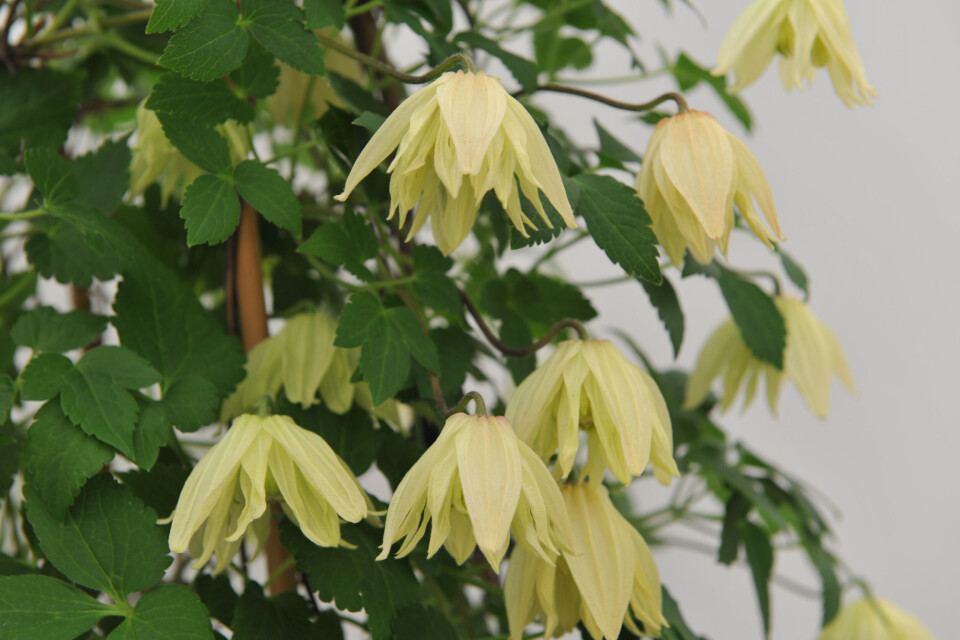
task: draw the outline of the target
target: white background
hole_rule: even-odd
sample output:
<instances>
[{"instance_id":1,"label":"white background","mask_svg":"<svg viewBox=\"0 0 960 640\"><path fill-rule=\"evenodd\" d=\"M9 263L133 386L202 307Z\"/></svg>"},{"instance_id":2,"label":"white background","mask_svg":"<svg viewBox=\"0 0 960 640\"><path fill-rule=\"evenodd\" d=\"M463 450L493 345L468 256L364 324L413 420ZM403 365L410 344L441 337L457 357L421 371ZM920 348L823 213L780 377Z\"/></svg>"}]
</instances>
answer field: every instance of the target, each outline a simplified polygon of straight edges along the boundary
<instances>
[{"instance_id":1,"label":"white background","mask_svg":"<svg viewBox=\"0 0 960 640\"><path fill-rule=\"evenodd\" d=\"M852 397L837 383L829 419L817 420L790 386L781 401L781 420L773 419L762 402L741 415L738 406L721 420L731 434L821 490L841 509L836 547L857 573L867 577L876 592L919 616L941 640L956 638L959 569L956 458L960 445L957 415L960 306L957 299L955 244L960 231L956 194L960 168L960 133L956 113L956 65L960 55L960 5L946 0L910 3L846 0L855 39L870 80L880 93L875 107L850 110L835 96L825 72L804 92L785 93L775 66L743 93L756 118L755 132L748 136L705 87L690 94L693 107L711 111L753 150L772 185L789 251L804 264L812 281L812 309L837 333L851 361L860 396ZM717 566L709 556L686 550L656 551L663 580L673 590L691 627L715 640L746 640L763 637L748 569ZM672 52L682 49L708 67L726 31L748 1L697 2L707 24L678 2L671 17L655 0L610 2L644 37L639 49L646 61L656 67L658 42ZM601 317L594 332L614 327L626 328L664 367L673 360L667 337L639 287L632 283L590 291ZM629 115L552 93L537 100L581 142L595 146L592 114L641 152L645 148L650 129L632 125ZM678 285L688 327L679 364L691 367L704 340L727 311L714 285L696 277ZM820 603L774 586L774 640L812 640L819 634ZM592 280L619 273L596 249L578 248L564 255L561 267L574 281ZM641 101L676 86L668 78L597 88L625 100ZM731 264L747 267L776 265L760 244L741 238L730 247ZM594 76L621 75L627 62L615 46L603 47ZM812 587L818 583L802 558L789 558L774 570ZM639 505L659 498L654 483L641 481L634 490Z\"/></svg>"}]
</instances>

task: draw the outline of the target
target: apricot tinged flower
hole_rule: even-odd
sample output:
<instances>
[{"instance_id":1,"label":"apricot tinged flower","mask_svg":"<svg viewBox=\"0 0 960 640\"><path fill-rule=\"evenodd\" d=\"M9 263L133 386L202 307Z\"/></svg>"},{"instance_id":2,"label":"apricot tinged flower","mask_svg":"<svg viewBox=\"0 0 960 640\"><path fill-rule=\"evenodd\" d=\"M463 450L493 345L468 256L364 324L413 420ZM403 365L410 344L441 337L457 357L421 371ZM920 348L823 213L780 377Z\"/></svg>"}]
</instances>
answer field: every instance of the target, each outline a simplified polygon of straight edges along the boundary
<instances>
[{"instance_id":1,"label":"apricot tinged flower","mask_svg":"<svg viewBox=\"0 0 960 640\"><path fill-rule=\"evenodd\" d=\"M298 426L287 416L242 415L235 420L225 436L202 457L186 481L173 514L169 542L170 550L179 553L189 548L196 561L193 566L200 569L215 552L217 556L215 572L221 572L230 562L250 526L261 543L265 538L270 516L267 502L282 497L282 509L301 529L306 537L319 546L336 546L340 544L340 518L356 523L368 515L368 499L351 471L320 436Z\"/></svg>"},{"instance_id":2,"label":"apricot tinged flower","mask_svg":"<svg viewBox=\"0 0 960 640\"><path fill-rule=\"evenodd\" d=\"M382 549L378 559L386 558L394 541L403 540L395 556L402 557L410 553L424 535L428 524L432 519L432 529L428 547L429 558L444 545L459 564L465 562L477 546L496 572L508 547L511 529L519 543L551 565L561 550L569 548L570 524L559 489L549 472L533 451L518 439L504 417L473 416L459 413L448 418L438 438L402 479L392 498L387 512Z\"/></svg>"},{"instance_id":3,"label":"apricot tinged flower","mask_svg":"<svg viewBox=\"0 0 960 640\"><path fill-rule=\"evenodd\" d=\"M685 249L701 264L709 263L717 246L726 254L729 237L735 223L734 204L751 230L768 246L774 238L783 239L770 187L757 160L745 145L721 126L711 114L697 111L686 111L660 121L652 134L635 187L651 218L654 232L672 262L681 265ZM771 229L763 224L754 205L755 200Z\"/></svg>"},{"instance_id":4,"label":"apricot tinged flower","mask_svg":"<svg viewBox=\"0 0 960 640\"><path fill-rule=\"evenodd\" d=\"M692 408L701 403L708 393L711 382L717 377L723 375L723 393L720 407L725 411L730 407L738 394L741 384L746 380L744 409L751 403L755 395L761 374L765 374L768 401L771 411L776 415L780 390L785 377L793 380L805 401L819 418L825 418L829 412L832 377L835 373L851 393L856 392L848 361L835 334L815 316L803 302L795 298L778 297L774 300L784 319L786 327L786 346L784 354L784 367L782 371L754 357L744 342L732 318L723 323L708 339L701 352L694 370L688 381L685 406Z\"/></svg>"},{"instance_id":5,"label":"apricot tinged flower","mask_svg":"<svg viewBox=\"0 0 960 640\"><path fill-rule=\"evenodd\" d=\"M384 122L361 153L347 178L344 191L335 198L343 202L362 180L397 148L397 153L388 168L390 175L390 217L398 211L402 228L408 212L417 206L408 239L418 232L430 217L436 244L445 255L451 253L470 232L483 196L492 189L514 225L522 235L527 236L526 226L535 229L536 225L522 212L519 195L521 191L535 206L544 224L553 227L540 201L539 190L544 194L569 227L576 227L560 173L542 134L525 108L502 88L500 81L483 72L447 73L409 97Z\"/></svg>"},{"instance_id":6,"label":"apricot tinged flower","mask_svg":"<svg viewBox=\"0 0 960 640\"><path fill-rule=\"evenodd\" d=\"M650 550L641 536L614 507L604 486L598 482L565 486L560 487L573 525L575 553L564 552L553 567L521 548L515 549L510 558L504 586L504 593L511 640L521 640L524 627L540 615L547 638L560 637L574 628L580 620L595 640L619 638L622 625L638 636L659 637L661 628L668 625L662 613L661 587L659 573ZM636 621L643 622L644 633L640 632Z\"/></svg>"},{"instance_id":7,"label":"apricot tinged flower","mask_svg":"<svg viewBox=\"0 0 960 640\"><path fill-rule=\"evenodd\" d=\"M811 83L818 68L827 67L835 91L847 106L870 104L877 91L868 83L860 56L853 42L849 18L841 0L757 0L734 23L721 45L713 75L723 76L732 70L737 75L732 91L739 90L755 81L767 67L776 53L781 54L780 75L786 89L803 88L804 82Z\"/></svg>"},{"instance_id":8,"label":"apricot tinged flower","mask_svg":"<svg viewBox=\"0 0 960 640\"><path fill-rule=\"evenodd\" d=\"M588 433L589 451L587 470L595 472L607 467L623 484L629 484L631 476L639 476L650 461L657 479L664 484L669 484L671 477L680 475L673 457L672 426L665 402L660 391L648 374L625 358L611 342L604 340L571 340L562 342L551 356L519 385L507 405L506 416L521 439L545 460L558 453L556 464L562 478L568 475L575 461L582 429Z\"/></svg>"},{"instance_id":9,"label":"apricot tinged flower","mask_svg":"<svg viewBox=\"0 0 960 640\"><path fill-rule=\"evenodd\" d=\"M871 600L864 598L848 605L824 628L819 640L935 640L934 636L921 621L885 599L875 599Z\"/></svg>"},{"instance_id":10,"label":"apricot tinged flower","mask_svg":"<svg viewBox=\"0 0 960 640\"><path fill-rule=\"evenodd\" d=\"M334 413L345 414L355 403L400 429L406 425L408 408L391 399L374 408L369 388L365 382L354 383L350 381L359 361L359 349L346 349L334 346L337 322L330 316L319 311L295 315L278 334L259 343L248 353L247 376L223 405L220 420L225 421L236 415L256 411L264 395L275 396L282 388L288 400L307 409L322 400L325 406Z\"/></svg>"}]
</instances>

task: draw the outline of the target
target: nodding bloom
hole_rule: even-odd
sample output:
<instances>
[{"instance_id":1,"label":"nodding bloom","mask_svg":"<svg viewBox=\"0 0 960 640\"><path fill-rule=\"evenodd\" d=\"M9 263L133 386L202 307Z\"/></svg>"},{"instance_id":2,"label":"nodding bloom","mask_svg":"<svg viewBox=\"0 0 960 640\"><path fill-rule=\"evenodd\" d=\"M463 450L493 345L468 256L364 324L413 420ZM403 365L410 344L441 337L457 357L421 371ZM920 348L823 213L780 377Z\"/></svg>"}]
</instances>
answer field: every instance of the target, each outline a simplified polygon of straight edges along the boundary
<instances>
[{"instance_id":1,"label":"nodding bloom","mask_svg":"<svg viewBox=\"0 0 960 640\"><path fill-rule=\"evenodd\" d=\"M863 598L846 606L823 630L819 640L935 640L933 633L919 620L887 600Z\"/></svg>"},{"instance_id":2,"label":"nodding bloom","mask_svg":"<svg viewBox=\"0 0 960 640\"><path fill-rule=\"evenodd\" d=\"M708 113L691 110L660 120L652 134L635 187L651 217L653 230L671 261L681 266L685 249L701 264L710 263L717 245L725 255L730 234L735 225L734 204L752 231L768 246L776 238L783 240L770 187L758 162L746 145L727 131ZM763 213L770 229L760 219L757 208Z\"/></svg>"},{"instance_id":3,"label":"nodding bloom","mask_svg":"<svg viewBox=\"0 0 960 640\"><path fill-rule=\"evenodd\" d=\"M506 407L506 415L520 438L546 461L557 452L556 468L561 477L566 477L573 467L578 449L581 429L588 434L589 455L584 475L592 473L594 477L606 466L623 484L629 484L631 477L640 475L650 461L655 475L662 484L669 484L671 477L680 475L673 457L672 426L665 402L660 391L648 374L625 358L611 342L604 340L568 340L560 343L556 351L518 386Z\"/></svg>"},{"instance_id":4,"label":"nodding bloom","mask_svg":"<svg viewBox=\"0 0 960 640\"><path fill-rule=\"evenodd\" d=\"M196 559L193 568L201 568L215 552L218 559L214 571L219 572L228 566L246 534L251 533L262 545L269 527L268 502L279 500L284 511L316 545L329 547L340 545L340 519L355 523L366 517L371 507L368 498L347 466L320 436L300 427L288 416L243 415L235 419L223 439L207 451L190 474L182 490L173 515L169 541L170 550L179 553L188 549Z\"/></svg>"},{"instance_id":5,"label":"nodding bloom","mask_svg":"<svg viewBox=\"0 0 960 640\"><path fill-rule=\"evenodd\" d=\"M162 203L165 207L171 195L180 198L185 190L194 180L205 172L182 155L169 141L155 112L145 107L146 100L137 108L137 121L136 140L131 147L130 180L130 197L138 195L155 182L160 182ZM216 128L228 141L232 163L237 164L246 158L249 151L249 144L241 126L233 121L228 121Z\"/></svg>"},{"instance_id":6,"label":"nodding bloom","mask_svg":"<svg viewBox=\"0 0 960 640\"><path fill-rule=\"evenodd\" d=\"M689 409L698 406L708 394L712 380L723 375L722 411L726 411L733 403L745 380L744 409L751 403L755 395L761 374L765 375L768 401L771 411L776 415L779 395L785 377L793 380L805 401L819 418L825 418L829 412L832 378L835 373L852 394L856 392L848 361L835 334L815 316L803 302L795 298L778 297L774 300L784 319L786 327L786 345L782 371L767 363L759 360L750 352L732 318L718 327L704 345L695 368L688 381L685 404Z\"/></svg>"},{"instance_id":7,"label":"nodding bloom","mask_svg":"<svg viewBox=\"0 0 960 640\"><path fill-rule=\"evenodd\" d=\"M592 482L583 484L563 485L561 489L573 526L575 553L563 552L555 565L548 564L519 546L510 556L504 587L504 595L509 624L510 640L521 640L525 627L540 616L547 638L559 637L575 628L581 621L595 640L619 638L623 626L638 636L660 637L661 628L669 626L662 613L661 587L659 573L651 552L640 534L614 507L602 482ZM643 632L639 628L637 622L643 623Z\"/></svg>"},{"instance_id":8,"label":"nodding bloom","mask_svg":"<svg viewBox=\"0 0 960 640\"><path fill-rule=\"evenodd\" d=\"M841 0L757 0L734 23L721 45L716 66L712 73L721 77L731 71L737 75L732 91L740 90L755 81L763 72L777 53L781 54L780 69L781 79L787 90L803 88L804 84L812 82L818 68L827 67L835 91L847 106L870 104L877 94L867 80L861 59L853 42L849 18Z\"/></svg>"},{"instance_id":9,"label":"nodding bloom","mask_svg":"<svg viewBox=\"0 0 960 640\"><path fill-rule=\"evenodd\" d=\"M509 544L511 530L520 544L551 565L561 550L569 548L571 525L557 485L537 455L519 440L505 418L458 413L448 418L438 438L402 479L390 502L386 517L382 549L378 559L386 559L394 542L403 539L395 556L402 557L410 553L425 534L428 523L433 522L427 553L430 558L444 545L459 564L464 563L478 546L496 573Z\"/></svg>"},{"instance_id":10,"label":"nodding bloom","mask_svg":"<svg viewBox=\"0 0 960 640\"><path fill-rule=\"evenodd\" d=\"M321 401L333 413L344 414L355 403L398 428L405 428L409 420L407 408L391 398L374 409L369 388L365 382L354 383L350 381L359 361L360 349L346 349L334 346L337 322L330 316L321 312L309 312L292 317L278 334L259 343L248 353L247 376L225 402L221 412L221 420L225 422L236 415L256 411L264 395L276 396L282 388L287 399L307 409Z\"/></svg>"},{"instance_id":11,"label":"nodding bloom","mask_svg":"<svg viewBox=\"0 0 960 640\"><path fill-rule=\"evenodd\" d=\"M390 175L390 217L399 211L400 227L404 225L408 211L417 208L408 239L418 232L430 218L437 247L445 254L451 253L470 232L483 196L492 189L514 225L522 235L527 236L526 227L537 227L521 210L520 191L532 202L545 225L553 227L540 201L539 190L543 193L569 227L576 227L558 167L541 132L524 107L504 90L498 79L479 72L446 73L408 98L390 115L365 147L348 175L343 192L335 198L343 202L363 179L397 148L397 152L387 171Z\"/></svg>"}]
</instances>

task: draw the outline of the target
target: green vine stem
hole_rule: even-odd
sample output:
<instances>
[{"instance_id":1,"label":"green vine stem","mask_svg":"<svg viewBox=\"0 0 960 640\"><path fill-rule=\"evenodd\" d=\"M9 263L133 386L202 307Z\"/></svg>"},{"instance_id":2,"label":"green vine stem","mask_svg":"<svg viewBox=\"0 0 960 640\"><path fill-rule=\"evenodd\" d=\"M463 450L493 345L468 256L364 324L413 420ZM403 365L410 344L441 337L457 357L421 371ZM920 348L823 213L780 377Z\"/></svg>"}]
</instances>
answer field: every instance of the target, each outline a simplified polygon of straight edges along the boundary
<instances>
[{"instance_id":1,"label":"green vine stem","mask_svg":"<svg viewBox=\"0 0 960 640\"><path fill-rule=\"evenodd\" d=\"M486 404L479 392L474 391L470 391L453 407L445 413L444 417L449 417L457 413L464 412L469 403L473 401L475 405L475 411L474 415L479 416L487 416Z\"/></svg>"},{"instance_id":2,"label":"green vine stem","mask_svg":"<svg viewBox=\"0 0 960 640\"><path fill-rule=\"evenodd\" d=\"M391 66L373 57L360 52L346 44L317 32L316 37L323 45L336 50L384 74L408 84L422 84L430 82L454 67L459 66L471 73L475 72L475 66L471 58L466 53L458 53L451 56L432 69L420 75L413 75L402 72Z\"/></svg>"},{"instance_id":3,"label":"green vine stem","mask_svg":"<svg viewBox=\"0 0 960 640\"><path fill-rule=\"evenodd\" d=\"M556 84L538 85L535 90L570 94L596 101L619 109L637 112L651 110L669 100L675 102L680 113L689 112L689 107L685 98L679 92L667 92L649 101L641 103L630 103L619 101L597 93L576 87ZM513 95L520 95L526 92L521 91Z\"/></svg>"},{"instance_id":4,"label":"green vine stem","mask_svg":"<svg viewBox=\"0 0 960 640\"><path fill-rule=\"evenodd\" d=\"M459 294L462 302L481 330L488 342L504 355L509 357L520 358L532 355L551 342L563 331L567 329L575 330L580 340L589 340L589 335L583 324L572 318L563 319L550 328L543 337L529 346L521 349L513 348L506 345L500 340L485 321L477 308L465 293L460 289Z\"/></svg>"}]
</instances>

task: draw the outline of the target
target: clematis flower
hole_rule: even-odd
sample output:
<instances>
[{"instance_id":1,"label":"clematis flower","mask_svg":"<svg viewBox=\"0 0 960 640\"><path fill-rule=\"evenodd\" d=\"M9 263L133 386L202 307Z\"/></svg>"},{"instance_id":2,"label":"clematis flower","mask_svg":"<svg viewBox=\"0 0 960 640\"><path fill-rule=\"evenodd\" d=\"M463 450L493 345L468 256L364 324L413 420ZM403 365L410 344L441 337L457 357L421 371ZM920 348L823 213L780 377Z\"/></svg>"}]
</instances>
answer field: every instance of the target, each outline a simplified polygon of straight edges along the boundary
<instances>
[{"instance_id":1,"label":"clematis flower","mask_svg":"<svg viewBox=\"0 0 960 640\"><path fill-rule=\"evenodd\" d=\"M225 422L237 415L256 411L264 395L275 396L282 389L289 400L307 409L321 401L334 413L341 414L348 412L354 403L398 428L406 428L410 420L409 408L391 399L374 408L369 388L365 382L353 383L349 381L359 362L360 350L334 347L337 322L330 316L321 312L309 312L292 317L278 334L259 343L248 353L247 376L225 402L221 412L221 420Z\"/></svg>"},{"instance_id":2,"label":"clematis flower","mask_svg":"<svg viewBox=\"0 0 960 640\"><path fill-rule=\"evenodd\" d=\"M659 573L651 552L641 536L614 507L604 486L597 481L584 484L563 485L561 489L573 526L575 553L563 552L555 565L549 565L519 546L511 555L504 586L504 593L511 640L521 640L525 627L539 616L545 628L545 638L557 638L572 630L581 621L595 640L619 638L623 625L638 636L660 637L661 627L669 626L662 613L662 599ZM637 624L638 620L644 625L642 634Z\"/></svg>"},{"instance_id":3,"label":"clematis flower","mask_svg":"<svg viewBox=\"0 0 960 640\"><path fill-rule=\"evenodd\" d=\"M569 227L576 227L559 171L543 136L524 107L504 90L497 79L483 73L459 72L445 74L407 99L386 120L361 153L347 178L344 192L335 198L343 202L362 180L397 148L397 153L388 168L390 175L390 217L399 211L400 227L404 225L407 212L417 206L408 240L431 218L435 242L444 255L451 253L470 232L483 196L492 189L518 231L527 237L526 226L535 229L536 225L522 212L519 195L521 191L535 206L544 224L553 227L541 203L539 191L543 192Z\"/></svg>"},{"instance_id":4,"label":"clematis flower","mask_svg":"<svg viewBox=\"0 0 960 640\"><path fill-rule=\"evenodd\" d=\"M433 521L427 556L432 557L443 545L460 565L469 558L478 546L496 573L509 544L511 529L520 544L551 565L561 550L569 548L571 526L558 487L547 469L533 451L517 439L507 420L502 417L476 416L459 413L448 418L437 440L411 468L398 486L388 508L380 560L387 557L394 542L403 539L395 556L402 557L410 553L424 535L428 524Z\"/></svg>"},{"instance_id":5,"label":"clematis flower","mask_svg":"<svg viewBox=\"0 0 960 640\"><path fill-rule=\"evenodd\" d=\"M781 79L787 90L802 89L805 82L811 83L818 67L826 67L829 71L835 91L847 106L870 104L877 94L866 78L861 59L853 42L849 18L841 0L757 0L734 23L721 45L713 75L722 76L733 70L737 78L731 90L736 91L754 82L764 71L776 53L781 54L780 71Z\"/></svg>"},{"instance_id":6,"label":"clematis flower","mask_svg":"<svg viewBox=\"0 0 960 640\"><path fill-rule=\"evenodd\" d=\"M847 605L823 630L819 640L935 640L934 636L921 621L887 600L881 599L868 599L864 598Z\"/></svg>"},{"instance_id":7,"label":"clematis flower","mask_svg":"<svg viewBox=\"0 0 960 640\"><path fill-rule=\"evenodd\" d=\"M161 188L162 203L165 207L170 196L181 197L185 189L204 171L185 158L168 140L154 111L146 109L144 100L138 108L136 142L131 146L130 181L130 197L137 196L158 180ZM245 159L249 151L248 142L240 126L233 121L228 121L217 127L218 131L225 136L228 142L232 161L235 165Z\"/></svg>"},{"instance_id":8,"label":"clematis flower","mask_svg":"<svg viewBox=\"0 0 960 640\"><path fill-rule=\"evenodd\" d=\"M770 187L757 160L745 145L721 126L711 114L690 110L659 121L651 137L635 187L651 218L654 232L672 262L681 265L685 249L701 264L710 263L717 245L725 255L730 234L734 227L734 203L749 227L769 247L775 237L783 240ZM755 200L771 229L763 224L754 205Z\"/></svg>"},{"instance_id":9,"label":"clematis flower","mask_svg":"<svg viewBox=\"0 0 960 640\"><path fill-rule=\"evenodd\" d=\"M776 416L778 400L784 377L793 380L805 401L819 418L825 418L829 412L832 377L835 373L852 394L856 392L848 361L835 334L818 319L802 301L787 297L777 297L774 302L784 318L786 329L786 345L783 371L754 357L744 342L732 318L723 323L711 336L702 349L696 366L688 381L685 404L689 409L699 405L709 392L710 384L716 377L723 375L723 393L720 406L724 412L733 404L742 383L746 381L744 409L751 403L755 395L761 374L765 375L768 401L771 410Z\"/></svg>"},{"instance_id":10,"label":"clematis flower","mask_svg":"<svg viewBox=\"0 0 960 640\"><path fill-rule=\"evenodd\" d=\"M268 501L280 499L283 510L316 545L329 547L340 545L340 519L355 523L368 515L369 500L350 470L321 437L298 426L287 416L244 415L237 418L225 436L202 457L186 481L173 514L169 542L170 550L179 553L189 548L196 561L192 567L201 568L215 552L217 556L216 573L227 567L249 529L262 544L269 528Z\"/></svg>"},{"instance_id":11,"label":"clematis flower","mask_svg":"<svg viewBox=\"0 0 960 640\"><path fill-rule=\"evenodd\" d=\"M589 454L585 474L601 475L605 466L624 484L629 484L631 476L639 476L651 460L656 478L664 485L679 474L673 455L672 426L665 402L655 383L646 372L627 360L608 340L571 340L562 342L551 356L519 385L507 405L506 416L521 439L546 461L557 452L556 467L561 477L566 477L574 466L581 428L588 433Z\"/></svg>"}]
</instances>

